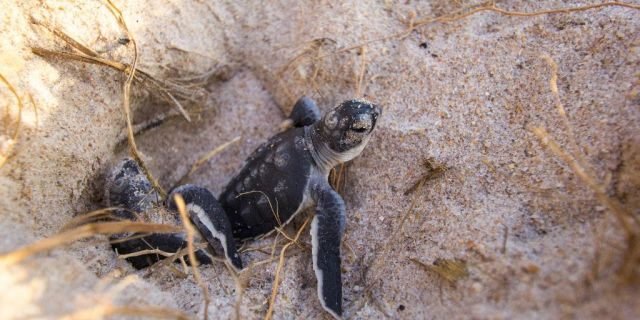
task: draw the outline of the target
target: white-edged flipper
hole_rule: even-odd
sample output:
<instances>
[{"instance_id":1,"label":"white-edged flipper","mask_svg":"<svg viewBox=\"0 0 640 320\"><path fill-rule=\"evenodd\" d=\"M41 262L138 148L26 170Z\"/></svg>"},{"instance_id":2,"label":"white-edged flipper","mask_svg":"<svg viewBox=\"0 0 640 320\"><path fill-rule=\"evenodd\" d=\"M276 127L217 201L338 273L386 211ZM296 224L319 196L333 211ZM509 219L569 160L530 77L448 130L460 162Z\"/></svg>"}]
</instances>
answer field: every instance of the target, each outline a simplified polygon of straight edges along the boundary
<instances>
[{"instance_id":1,"label":"white-edged flipper","mask_svg":"<svg viewBox=\"0 0 640 320\"><path fill-rule=\"evenodd\" d=\"M322 183L312 189L312 195L316 202L316 213L311 226L312 245L313 267L316 275L318 295L321 303L324 309L337 319L341 319L342 313L342 290L340 245L345 223L345 207L344 202L338 193L333 190L327 183Z\"/></svg>"},{"instance_id":2,"label":"white-edged flipper","mask_svg":"<svg viewBox=\"0 0 640 320\"><path fill-rule=\"evenodd\" d=\"M242 270L242 262L238 254L233 236L231 225L225 212L211 192L204 188L192 185L183 185L173 190L168 198L169 202L168 207L173 210L177 210L174 201L174 195L179 194L183 197L186 204L189 217L201 234L212 247L219 241L223 248L225 256L230 263L238 270Z\"/></svg>"}]
</instances>

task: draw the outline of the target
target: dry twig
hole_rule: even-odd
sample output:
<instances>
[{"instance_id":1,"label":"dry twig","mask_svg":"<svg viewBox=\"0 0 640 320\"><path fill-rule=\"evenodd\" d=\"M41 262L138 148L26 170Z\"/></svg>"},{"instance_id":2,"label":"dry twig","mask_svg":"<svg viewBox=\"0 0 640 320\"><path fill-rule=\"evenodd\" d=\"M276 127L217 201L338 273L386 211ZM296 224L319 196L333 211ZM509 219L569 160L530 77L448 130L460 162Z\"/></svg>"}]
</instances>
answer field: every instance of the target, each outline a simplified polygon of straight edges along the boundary
<instances>
[{"instance_id":1,"label":"dry twig","mask_svg":"<svg viewBox=\"0 0 640 320\"><path fill-rule=\"evenodd\" d=\"M284 266L284 260L286 251L292 244L296 243L300 236L302 232L305 228L311 219L311 216L305 220L302 226L298 230L294 239L282 247L276 272L271 295L269 302L269 307L265 316L264 320L270 320L272 317L277 296L280 280L280 274Z\"/></svg>"},{"instance_id":2,"label":"dry twig","mask_svg":"<svg viewBox=\"0 0 640 320\"><path fill-rule=\"evenodd\" d=\"M569 133L569 138L572 144L576 154L572 154L561 147L547 132L543 127L534 127L532 131L536 137L540 140L541 144L561 159L595 194L597 200L608 208L623 229L627 245L624 262L620 272L623 279L628 279L632 277L633 271L640 259L640 219L625 207L617 200L609 196L606 192L606 188L600 183L581 157L572 127L569 122L564 108L560 100L557 85L557 65L550 56L542 56L552 68L550 82L550 87L556 101L556 109Z\"/></svg>"},{"instance_id":3,"label":"dry twig","mask_svg":"<svg viewBox=\"0 0 640 320\"><path fill-rule=\"evenodd\" d=\"M360 69L356 78L356 97L360 97L362 96L364 92L363 87L364 79L366 71L366 66L367 62L366 57L366 46L362 46L361 48L360 57Z\"/></svg>"},{"instance_id":4,"label":"dry twig","mask_svg":"<svg viewBox=\"0 0 640 320\"><path fill-rule=\"evenodd\" d=\"M435 23L445 23L457 21L482 12L494 12L505 16L522 17L529 17L554 14L579 12L607 7L622 7L631 9L640 10L640 5L631 4L617 1L611 1L602 3L575 7L551 9L530 12L518 11L512 11L499 8L492 4L474 8L467 12L450 14L431 18L426 18L416 21L410 18L408 28L399 32L385 36L368 40L355 45L349 46L315 58L320 59L340 53L357 49L370 44L396 38L403 38L407 36L416 29L423 26Z\"/></svg>"},{"instance_id":5,"label":"dry twig","mask_svg":"<svg viewBox=\"0 0 640 320\"><path fill-rule=\"evenodd\" d=\"M437 274L451 284L455 284L459 280L468 276L469 274L468 269L468 265L465 261L458 259L437 259L431 264L426 264L416 259L411 258L410 261L414 262L426 270L431 271Z\"/></svg>"},{"instance_id":6,"label":"dry twig","mask_svg":"<svg viewBox=\"0 0 640 320\"><path fill-rule=\"evenodd\" d=\"M116 219L118 218L112 215L111 216L111 212L115 210L122 210L121 208L113 207L108 208L104 208L100 209L87 213L76 216L64 225L63 226L60 231L65 231L70 229L76 227L86 224L96 222L103 219Z\"/></svg>"},{"instance_id":7,"label":"dry twig","mask_svg":"<svg viewBox=\"0 0 640 320\"><path fill-rule=\"evenodd\" d=\"M174 226L159 224L144 223L140 222L122 221L124 222L114 222L92 223L73 228L50 237L42 239L36 242L0 256L0 263L9 264L13 264L18 263L30 256L38 253L48 251L61 246L86 238L99 234L103 234L107 235L130 232L139 233L174 233L182 230Z\"/></svg>"},{"instance_id":8,"label":"dry twig","mask_svg":"<svg viewBox=\"0 0 640 320\"><path fill-rule=\"evenodd\" d=\"M128 140L131 154L134 159L139 165L153 186L158 192L162 198L166 197L166 193L153 176L150 170L142 159L139 152L135 141L132 122L130 103L131 91L131 87L136 71L138 56L138 51L136 42L133 36L129 30L123 17L121 12L110 0L106 0L108 5L107 6L112 12L121 26L125 31L132 45L134 53L130 71L127 75L127 79L123 85L123 109L125 114L128 136Z\"/></svg>"},{"instance_id":9,"label":"dry twig","mask_svg":"<svg viewBox=\"0 0 640 320\"><path fill-rule=\"evenodd\" d=\"M378 267L379 264L385 261L385 259L380 257L386 257L391 247L395 244L409 217L413 215L418 198L419 193L415 192L421 189L429 181L439 177L449 169L445 166L438 163L432 158L428 158L423 161L423 165L427 171L411 188L405 192L405 195L413 194L409 208L403 215L398 225L393 231L391 235L386 239L385 244L381 249L376 251L371 262L364 272L363 278L368 284L365 288L362 303L359 307L363 307L367 300L372 299L372 294L373 288L378 282L378 276L376 275L370 276L370 272ZM381 311L386 314L386 311L381 308Z\"/></svg>"},{"instance_id":10,"label":"dry twig","mask_svg":"<svg viewBox=\"0 0 640 320\"><path fill-rule=\"evenodd\" d=\"M0 168L2 168L10 156L17 140L21 127L23 106L23 102L16 90L10 82L0 73L0 81L2 81L16 98L18 105L18 118L16 122L15 128L6 148L6 150L0 150L5 154L0 154Z\"/></svg>"},{"instance_id":11,"label":"dry twig","mask_svg":"<svg viewBox=\"0 0 640 320\"><path fill-rule=\"evenodd\" d=\"M67 320L96 319L112 316L148 317L167 319L171 319L186 320L191 319L188 315L181 311L173 309L153 306L114 306L109 303L102 303L90 308L78 310L70 314L60 317L60 319Z\"/></svg>"},{"instance_id":12,"label":"dry twig","mask_svg":"<svg viewBox=\"0 0 640 320\"><path fill-rule=\"evenodd\" d=\"M187 234L188 255L193 272L195 278L203 293L204 301L204 319L207 320L208 318L209 295L207 286L203 282L200 274L198 268L198 262L195 255L194 238L196 231L190 221L188 217L185 203L183 198L177 193L174 198L176 204L185 230Z\"/></svg>"}]
</instances>

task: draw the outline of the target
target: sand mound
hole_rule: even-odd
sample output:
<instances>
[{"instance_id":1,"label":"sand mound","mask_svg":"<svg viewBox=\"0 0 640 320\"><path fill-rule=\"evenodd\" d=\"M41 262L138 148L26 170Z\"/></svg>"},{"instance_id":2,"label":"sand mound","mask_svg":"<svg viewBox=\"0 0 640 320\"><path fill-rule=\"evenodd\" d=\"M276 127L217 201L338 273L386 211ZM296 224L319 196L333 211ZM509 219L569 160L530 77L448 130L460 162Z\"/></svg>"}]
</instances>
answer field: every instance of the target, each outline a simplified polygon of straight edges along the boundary
<instances>
[{"instance_id":1,"label":"sand mound","mask_svg":"<svg viewBox=\"0 0 640 320\"><path fill-rule=\"evenodd\" d=\"M181 100L192 120L188 123L150 82L134 84L132 103L135 125L166 119L135 137L143 158L164 188L172 187L202 155L239 136L239 140L199 168L188 180L218 193L245 158L261 142L276 132L299 95L310 95L326 110L342 100L362 96L385 107L376 133L361 156L345 167L341 187L348 209L347 233L343 248L345 313L352 318L640 318L638 284L630 281L637 272L639 250L632 248L617 213L632 215L630 233L637 232L640 203L640 37L640 6L609 5L588 10L524 16L486 8L481 1L306 3L291 1L217 4L212 1L116 1L132 34L128 36L104 2L1 1L0 82L1 131L0 206L1 254L54 235L74 217L102 206L102 175L110 163L124 156L123 72L74 60L34 55L31 47L78 53L53 30L61 31L112 62L132 63L132 36L139 50L138 68L159 80L182 85L186 92L205 94ZM99 236L26 259L15 265L0 265L0 318L88 318L136 313L122 306L163 307L200 319L204 314L202 294L191 273L179 265L136 271L112 252L105 237ZM325 317L317 299L307 231L302 234L301 245L289 248L273 316L280 319ZM199 267L211 296L209 314L222 319L236 317L237 289L233 278L222 264ZM262 318L266 314L278 259L253 268L238 308L242 318ZM508 11L533 12L590 5L592 1L498 1L495 6ZM274 236L250 245L260 249L244 255L247 261L260 261L270 257ZM444 169L434 175L433 165ZM292 234L302 219L288 230Z\"/></svg>"}]
</instances>

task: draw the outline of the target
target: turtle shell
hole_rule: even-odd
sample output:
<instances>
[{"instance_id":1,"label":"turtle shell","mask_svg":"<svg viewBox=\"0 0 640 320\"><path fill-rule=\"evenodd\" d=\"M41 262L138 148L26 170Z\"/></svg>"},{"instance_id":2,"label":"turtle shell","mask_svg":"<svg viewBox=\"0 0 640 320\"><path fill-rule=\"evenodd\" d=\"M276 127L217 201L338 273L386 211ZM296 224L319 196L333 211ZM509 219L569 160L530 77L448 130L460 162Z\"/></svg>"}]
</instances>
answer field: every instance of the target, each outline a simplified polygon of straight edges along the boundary
<instances>
[{"instance_id":1,"label":"turtle shell","mask_svg":"<svg viewBox=\"0 0 640 320\"><path fill-rule=\"evenodd\" d=\"M276 135L253 152L246 161L244 166L236 176L230 180L225 190L221 193L219 200L231 223L234 237L240 239L253 238L272 231L277 226L284 225L297 213L307 206L308 200L305 195L308 187L314 163L309 151L310 143L305 137L305 128L292 128L286 131Z\"/></svg>"}]
</instances>

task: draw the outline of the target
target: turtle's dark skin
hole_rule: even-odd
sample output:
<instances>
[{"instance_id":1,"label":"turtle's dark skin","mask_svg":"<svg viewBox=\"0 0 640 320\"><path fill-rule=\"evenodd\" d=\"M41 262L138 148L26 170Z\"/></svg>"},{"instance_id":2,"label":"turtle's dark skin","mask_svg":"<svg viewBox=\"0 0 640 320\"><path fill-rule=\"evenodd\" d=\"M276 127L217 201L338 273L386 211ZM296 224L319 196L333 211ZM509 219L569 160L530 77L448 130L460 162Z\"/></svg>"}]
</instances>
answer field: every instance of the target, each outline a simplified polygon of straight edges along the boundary
<instances>
[{"instance_id":1,"label":"turtle's dark skin","mask_svg":"<svg viewBox=\"0 0 640 320\"><path fill-rule=\"evenodd\" d=\"M264 235L287 223L300 212L315 205L315 214L311 227L313 264L318 284L318 292L321 304L333 317L340 318L342 314L342 298L340 244L345 225L345 205L343 199L328 183L329 171L336 165L350 160L359 155L367 143L381 112L379 107L363 100L347 100L321 118L319 110L313 100L303 97L295 105L290 116L294 127L276 135L253 152L240 171L229 183L217 200L207 189L192 185L184 185L176 188L170 193L166 207L175 213L174 195L179 194L184 198L190 218L202 236L212 246L222 245L226 257L236 269L242 269L242 262L236 250L236 242ZM133 220L152 215L157 194L152 190L151 185L133 160L127 159L116 166L107 179L106 194L108 205L124 207L116 213L121 218ZM185 234L153 234L140 238L124 241L122 236L116 237L113 246L121 254L136 252L147 249L158 249L168 252L175 252L186 246ZM161 259L156 253L127 258L137 268L143 268ZM212 263L206 252L199 251L197 256L201 263ZM180 220L174 213L168 222L177 224Z\"/></svg>"}]
</instances>

